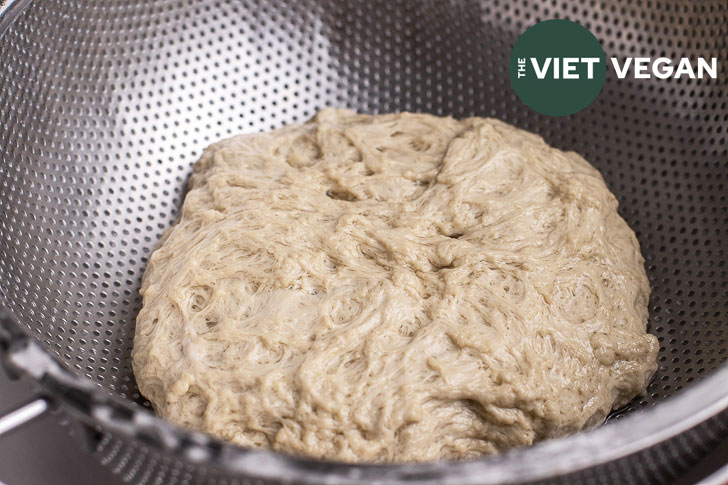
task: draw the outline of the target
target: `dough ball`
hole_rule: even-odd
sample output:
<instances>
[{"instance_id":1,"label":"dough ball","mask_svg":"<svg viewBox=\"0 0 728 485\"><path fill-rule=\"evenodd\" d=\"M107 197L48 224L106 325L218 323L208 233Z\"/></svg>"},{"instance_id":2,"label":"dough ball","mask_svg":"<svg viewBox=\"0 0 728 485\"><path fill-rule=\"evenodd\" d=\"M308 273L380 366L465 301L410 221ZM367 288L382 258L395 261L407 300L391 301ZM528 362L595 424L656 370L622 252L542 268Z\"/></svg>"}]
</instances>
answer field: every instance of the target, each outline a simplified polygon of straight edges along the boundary
<instances>
[{"instance_id":1,"label":"dough ball","mask_svg":"<svg viewBox=\"0 0 728 485\"><path fill-rule=\"evenodd\" d=\"M407 113L370 116L326 108L308 122L265 133L238 136L210 145L196 165L178 223L168 231L151 257L142 282L143 306L137 321L132 361L139 388L163 418L243 446L348 462L407 462L470 458L561 436L602 423L608 413L644 391L656 367L657 339L646 332L649 288L636 236L618 214L616 200L597 171L577 154L551 148L539 137L490 118L455 119Z\"/></svg>"}]
</instances>

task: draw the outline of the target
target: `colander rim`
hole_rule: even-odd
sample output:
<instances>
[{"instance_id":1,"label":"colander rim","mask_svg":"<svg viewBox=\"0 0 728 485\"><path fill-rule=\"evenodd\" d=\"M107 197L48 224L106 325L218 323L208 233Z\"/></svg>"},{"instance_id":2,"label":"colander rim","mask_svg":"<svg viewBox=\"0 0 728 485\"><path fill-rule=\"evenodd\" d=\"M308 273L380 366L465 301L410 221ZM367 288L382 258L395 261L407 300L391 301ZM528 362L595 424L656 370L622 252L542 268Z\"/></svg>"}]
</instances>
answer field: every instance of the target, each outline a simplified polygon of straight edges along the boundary
<instances>
[{"instance_id":1,"label":"colander rim","mask_svg":"<svg viewBox=\"0 0 728 485\"><path fill-rule=\"evenodd\" d=\"M63 405L63 409L90 426L97 426L127 440L136 441L181 458L192 464L208 466L229 474L265 479L292 480L298 483L335 484L362 483L425 483L482 484L511 483L545 479L578 471L615 460L655 445L690 429L728 408L728 364L722 365L701 381L681 391L655 407L638 411L615 422L587 431L561 438L543 441L532 446L516 449L500 455L489 456L469 461L447 461L411 464L352 464L314 460L287 455L273 451L248 449L229 444L199 432L182 428L165 421L150 410L118 396L84 376L71 371L27 333L10 311L0 306L0 349L5 350L4 361L12 372L29 377L38 384L42 395ZM549 463L546 467L535 464Z\"/></svg>"}]
</instances>

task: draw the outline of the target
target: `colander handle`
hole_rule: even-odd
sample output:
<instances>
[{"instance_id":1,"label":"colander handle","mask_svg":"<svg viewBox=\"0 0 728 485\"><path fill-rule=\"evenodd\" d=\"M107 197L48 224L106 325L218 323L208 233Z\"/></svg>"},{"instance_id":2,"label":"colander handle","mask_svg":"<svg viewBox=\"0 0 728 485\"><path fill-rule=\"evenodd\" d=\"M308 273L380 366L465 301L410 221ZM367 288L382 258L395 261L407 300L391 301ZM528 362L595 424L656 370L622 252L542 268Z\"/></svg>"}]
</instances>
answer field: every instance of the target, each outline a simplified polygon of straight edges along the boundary
<instances>
[{"instance_id":1,"label":"colander handle","mask_svg":"<svg viewBox=\"0 0 728 485\"><path fill-rule=\"evenodd\" d=\"M49 410L51 406L50 402L46 398L40 397L25 403L19 406L2 416L0 416L0 437L20 427L25 424L29 423L43 415Z\"/></svg>"},{"instance_id":2,"label":"colander handle","mask_svg":"<svg viewBox=\"0 0 728 485\"><path fill-rule=\"evenodd\" d=\"M81 416L82 420L72 419L66 422L73 427L71 434L76 437L77 441L89 451L95 450L101 438L101 434L97 430L94 425L82 419L96 404L104 403L106 399L95 399L92 391L94 384L87 380L76 382L73 376L43 350L35 339L26 334L19 323L8 311L0 305L0 365L11 379L26 377L39 384L38 393L32 400L21 405L4 415L0 414L0 436L29 422L58 407L71 412L78 411L77 416Z\"/></svg>"},{"instance_id":3,"label":"colander handle","mask_svg":"<svg viewBox=\"0 0 728 485\"><path fill-rule=\"evenodd\" d=\"M30 422L43 415L52 407L52 403L50 399L44 396L38 396L18 406L4 414L0 414L0 437L25 424ZM20 376L5 360L14 343L22 339L29 338L13 326L9 325L10 318L0 306L0 365L5 369L7 376L14 380L19 378Z\"/></svg>"}]
</instances>

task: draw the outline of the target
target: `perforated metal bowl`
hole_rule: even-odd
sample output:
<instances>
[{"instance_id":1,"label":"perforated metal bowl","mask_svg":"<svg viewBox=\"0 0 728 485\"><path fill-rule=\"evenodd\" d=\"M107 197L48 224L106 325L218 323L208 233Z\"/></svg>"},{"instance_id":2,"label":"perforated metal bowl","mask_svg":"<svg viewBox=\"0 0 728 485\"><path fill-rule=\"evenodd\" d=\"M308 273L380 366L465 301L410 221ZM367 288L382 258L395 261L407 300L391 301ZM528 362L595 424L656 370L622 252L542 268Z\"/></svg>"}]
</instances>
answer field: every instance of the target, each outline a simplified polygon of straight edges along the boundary
<instances>
[{"instance_id":1,"label":"perforated metal bowl","mask_svg":"<svg viewBox=\"0 0 728 485\"><path fill-rule=\"evenodd\" d=\"M16 0L0 6L0 11L0 138L0 307L0 340L9 369L36 379L42 402L26 414L55 402L80 425L93 454L128 480L140 483L273 483L294 481L312 483L509 483L544 480L647 483L669 479L687 469L728 433L728 342L728 181L728 4L723 0L704 1L650 0L638 6L626 1L368 1L124 1ZM621 213L639 235L652 287L650 330L661 340L660 368L648 392L599 430L472 462L397 466L353 466L296 459L270 452L244 450L170 426L154 416L136 390L130 364L134 319L141 303L137 291L145 263L163 231L176 219L192 164L209 143L232 134L264 130L305 119L325 105L347 106L366 112L421 111L458 116L493 116L542 135L553 146L576 150L598 167L621 202ZM507 57L514 41L530 24L550 18L568 18L587 26L601 41L608 56L718 57L719 79L617 80L611 71L599 99L583 112L566 118L548 118L530 111L515 97L507 78Z\"/></svg>"}]
</instances>

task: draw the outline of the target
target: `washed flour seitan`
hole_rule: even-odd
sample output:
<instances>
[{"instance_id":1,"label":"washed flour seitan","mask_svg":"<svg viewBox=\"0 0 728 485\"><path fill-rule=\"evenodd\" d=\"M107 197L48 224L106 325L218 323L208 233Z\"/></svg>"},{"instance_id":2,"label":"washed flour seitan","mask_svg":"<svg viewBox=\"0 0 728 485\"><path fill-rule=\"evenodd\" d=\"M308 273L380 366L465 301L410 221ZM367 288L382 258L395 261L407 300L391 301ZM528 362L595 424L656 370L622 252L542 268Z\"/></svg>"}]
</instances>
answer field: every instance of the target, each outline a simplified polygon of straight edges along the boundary
<instances>
[{"instance_id":1,"label":"washed flour seitan","mask_svg":"<svg viewBox=\"0 0 728 485\"><path fill-rule=\"evenodd\" d=\"M167 232L150 259L142 284L144 306L138 317L132 362L139 388L163 418L244 446L349 462L403 462L476 457L566 434L601 423L607 414L643 391L656 368L657 339L646 332L649 288L636 236L617 212L617 202L598 172L579 155L550 148L537 136L490 118L458 120L422 114L360 115L350 111L326 109L309 122L266 133L237 136L211 145L196 164L179 222Z\"/></svg>"}]
</instances>

